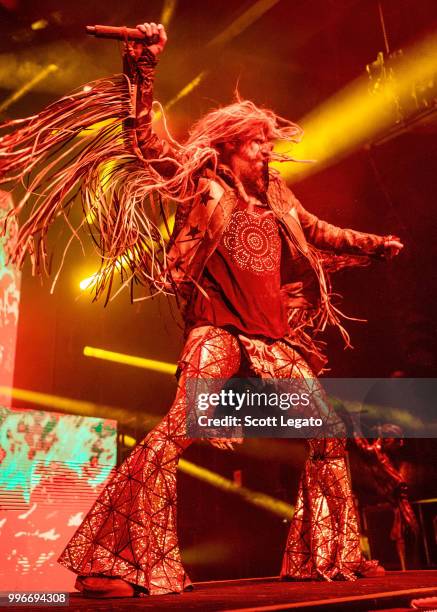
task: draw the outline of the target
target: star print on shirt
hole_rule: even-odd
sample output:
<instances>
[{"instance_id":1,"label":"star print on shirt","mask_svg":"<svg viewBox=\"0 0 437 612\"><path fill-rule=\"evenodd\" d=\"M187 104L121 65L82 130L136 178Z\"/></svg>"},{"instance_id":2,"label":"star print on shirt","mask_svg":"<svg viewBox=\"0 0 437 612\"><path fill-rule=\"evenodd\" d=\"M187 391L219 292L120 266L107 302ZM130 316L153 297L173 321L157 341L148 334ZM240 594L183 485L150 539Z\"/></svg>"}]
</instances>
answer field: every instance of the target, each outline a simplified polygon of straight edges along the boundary
<instances>
[{"instance_id":1,"label":"star print on shirt","mask_svg":"<svg viewBox=\"0 0 437 612\"><path fill-rule=\"evenodd\" d=\"M201 234L201 232L198 226L196 226L190 225L190 231L186 234L189 236L193 239L195 239L198 234Z\"/></svg>"},{"instance_id":2,"label":"star print on shirt","mask_svg":"<svg viewBox=\"0 0 437 612\"><path fill-rule=\"evenodd\" d=\"M202 205L207 206L208 202L212 199L210 195L209 189L201 193L200 197L200 201Z\"/></svg>"}]
</instances>

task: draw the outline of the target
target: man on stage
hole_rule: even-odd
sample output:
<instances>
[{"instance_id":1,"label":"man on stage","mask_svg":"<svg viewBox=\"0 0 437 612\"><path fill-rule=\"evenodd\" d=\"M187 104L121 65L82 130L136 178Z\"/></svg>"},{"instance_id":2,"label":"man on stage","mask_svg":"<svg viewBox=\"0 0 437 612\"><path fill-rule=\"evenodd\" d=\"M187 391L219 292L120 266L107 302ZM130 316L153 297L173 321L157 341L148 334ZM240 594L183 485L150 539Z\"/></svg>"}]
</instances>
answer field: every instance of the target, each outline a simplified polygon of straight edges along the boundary
<instances>
[{"instance_id":1,"label":"man on stage","mask_svg":"<svg viewBox=\"0 0 437 612\"><path fill-rule=\"evenodd\" d=\"M274 140L297 141L302 133L298 126L246 100L210 112L195 124L184 146L171 139L161 140L151 131L152 86L157 57L165 48L166 34L163 26L149 23L137 27L148 36L158 35L159 41L148 46L141 43L127 44L125 64L129 112L122 116L125 133L114 154L120 160L129 155L130 178L112 208L107 194L99 202L101 249L114 260L128 251L133 271L152 281L153 288L176 294L186 323L186 341L179 363L178 393L169 412L134 450L115 473L58 560L78 575L77 587L86 594L105 597L181 592L191 585L181 562L176 531L176 474L178 459L192 441L186 434L186 379L234 378L243 372L259 377L313 379L322 371L325 361L320 344L313 337L330 323L339 327L347 342L348 335L339 323L340 314L331 303L324 263L331 253L331 267L338 261L391 257L403 247L396 237L367 234L332 226L306 211L277 173L267 167L270 160L293 160L273 153ZM311 440L309 456L302 476L280 576L297 579L351 579L378 571L376 564L364 560L360 551L358 529L345 462L344 430L319 389L318 413L327 415L338 437ZM144 214L131 204L153 196L178 201L174 231L157 272L155 257L146 258L150 243L144 239ZM98 163L109 159L112 144L108 138L104 156L90 147L64 178L69 189L82 181L91 190ZM28 241L41 231L40 219L18 236L18 253L36 256ZM232 448L233 440L217 439L211 442L220 448ZM48 192L45 204L59 206ZM84 112L78 103L70 113ZM23 174L29 167L22 164L18 169ZM60 183L52 182L52 192ZM68 194L66 186L59 196Z\"/></svg>"}]
</instances>

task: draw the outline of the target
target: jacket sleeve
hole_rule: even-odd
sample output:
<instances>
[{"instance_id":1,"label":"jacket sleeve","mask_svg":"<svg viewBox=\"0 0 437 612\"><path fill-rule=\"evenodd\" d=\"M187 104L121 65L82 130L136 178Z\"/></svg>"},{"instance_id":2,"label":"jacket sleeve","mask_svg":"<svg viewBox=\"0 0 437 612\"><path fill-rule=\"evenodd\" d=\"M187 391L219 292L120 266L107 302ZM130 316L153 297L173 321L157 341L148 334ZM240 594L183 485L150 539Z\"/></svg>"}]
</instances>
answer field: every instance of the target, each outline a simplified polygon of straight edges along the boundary
<instances>
[{"instance_id":1,"label":"jacket sleeve","mask_svg":"<svg viewBox=\"0 0 437 612\"><path fill-rule=\"evenodd\" d=\"M384 245L386 237L373 234L365 233L350 229L343 229L319 219L305 209L296 197L292 193L294 206L307 241L319 249L332 251L337 254L347 254L369 256L377 258L384 258L385 254L385 249Z\"/></svg>"},{"instance_id":2,"label":"jacket sleeve","mask_svg":"<svg viewBox=\"0 0 437 612\"><path fill-rule=\"evenodd\" d=\"M191 280L192 276L196 276L194 262L198 257L199 248L206 243L212 243L213 235L217 230L217 223L221 223L222 215L220 201L224 193L223 188L215 181L202 177L198 180L198 191L191 203L190 209L183 213L179 222L179 227L175 228L174 234L168 254L168 271L170 271L175 282Z\"/></svg>"},{"instance_id":3,"label":"jacket sleeve","mask_svg":"<svg viewBox=\"0 0 437 612\"><path fill-rule=\"evenodd\" d=\"M152 129L152 118L153 88L157 61L154 55L146 47L139 59L135 59L129 52L129 47L126 47L123 59L123 70L131 85L131 93L134 110L134 115L124 122L125 136L131 141L134 148L139 156L148 161L153 160L155 168L162 174L171 174L171 168L175 166L170 162L176 155L168 142L159 138Z\"/></svg>"}]
</instances>

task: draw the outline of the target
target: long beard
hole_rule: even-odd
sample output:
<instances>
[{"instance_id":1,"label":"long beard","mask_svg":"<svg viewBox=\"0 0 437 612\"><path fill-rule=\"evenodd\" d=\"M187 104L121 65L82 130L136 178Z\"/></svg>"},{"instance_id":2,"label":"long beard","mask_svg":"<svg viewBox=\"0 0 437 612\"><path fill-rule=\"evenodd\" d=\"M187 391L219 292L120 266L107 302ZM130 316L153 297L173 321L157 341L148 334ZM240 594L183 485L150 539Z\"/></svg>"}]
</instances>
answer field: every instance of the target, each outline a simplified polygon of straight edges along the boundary
<instances>
[{"instance_id":1,"label":"long beard","mask_svg":"<svg viewBox=\"0 0 437 612\"><path fill-rule=\"evenodd\" d=\"M268 189L269 179L268 164L266 161L260 171L250 171L244 174L241 178L243 184L245 189L248 194L256 197L260 197L265 195Z\"/></svg>"}]
</instances>

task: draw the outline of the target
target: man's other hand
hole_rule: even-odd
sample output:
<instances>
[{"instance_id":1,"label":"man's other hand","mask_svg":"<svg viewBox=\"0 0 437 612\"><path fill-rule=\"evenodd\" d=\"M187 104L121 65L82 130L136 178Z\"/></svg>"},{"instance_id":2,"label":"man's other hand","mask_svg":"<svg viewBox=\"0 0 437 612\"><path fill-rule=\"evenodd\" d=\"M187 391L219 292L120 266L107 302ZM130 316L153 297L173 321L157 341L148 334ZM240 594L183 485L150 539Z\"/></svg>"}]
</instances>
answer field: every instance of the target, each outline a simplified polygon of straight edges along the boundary
<instances>
[{"instance_id":1,"label":"man's other hand","mask_svg":"<svg viewBox=\"0 0 437 612\"><path fill-rule=\"evenodd\" d=\"M399 254L404 247L403 243L400 240L397 236L390 236L385 239L384 244L384 249L387 259L391 259Z\"/></svg>"}]
</instances>

